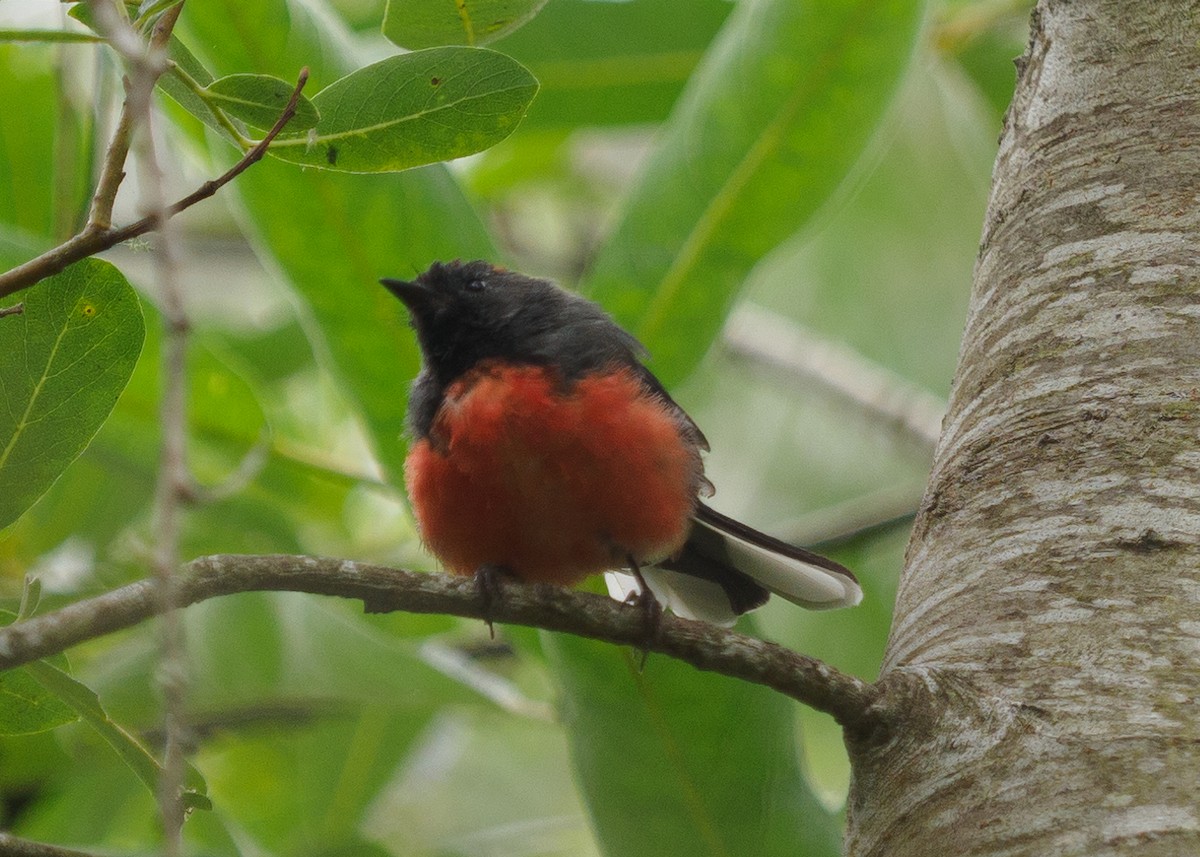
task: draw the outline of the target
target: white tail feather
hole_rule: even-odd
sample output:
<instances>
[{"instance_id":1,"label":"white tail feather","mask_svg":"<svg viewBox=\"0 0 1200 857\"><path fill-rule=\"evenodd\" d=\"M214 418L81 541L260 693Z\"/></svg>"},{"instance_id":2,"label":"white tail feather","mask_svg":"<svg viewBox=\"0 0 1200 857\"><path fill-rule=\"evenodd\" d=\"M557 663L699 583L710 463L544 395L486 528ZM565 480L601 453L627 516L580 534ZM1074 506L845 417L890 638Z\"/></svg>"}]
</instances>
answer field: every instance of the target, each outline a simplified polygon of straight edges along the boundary
<instances>
[{"instance_id":1,"label":"white tail feather","mask_svg":"<svg viewBox=\"0 0 1200 857\"><path fill-rule=\"evenodd\" d=\"M716 583L664 569L646 566L641 572L654 597L674 614L682 618L702 621L726 627L732 626L738 617L731 607L725 591ZM605 578L611 598L623 601L628 599L630 595L641 592L635 576L625 572L606 572Z\"/></svg>"},{"instance_id":2,"label":"white tail feather","mask_svg":"<svg viewBox=\"0 0 1200 857\"><path fill-rule=\"evenodd\" d=\"M680 555L659 561L661 565L645 565L640 570L655 599L681 617L699 619L721 625L732 625L739 614L762 604L767 590L807 609L822 610L853 606L861 602L863 593L852 573L833 560L776 539L701 504L694 519L694 529ZM622 601L640 590L634 575L612 571L606 575L611 596Z\"/></svg>"},{"instance_id":3,"label":"white tail feather","mask_svg":"<svg viewBox=\"0 0 1200 857\"><path fill-rule=\"evenodd\" d=\"M742 539L728 532L717 530L723 536L731 561L737 568L772 592L792 602L811 609L831 609L858 605L862 599L862 590L854 580L844 575L771 550Z\"/></svg>"}]
</instances>

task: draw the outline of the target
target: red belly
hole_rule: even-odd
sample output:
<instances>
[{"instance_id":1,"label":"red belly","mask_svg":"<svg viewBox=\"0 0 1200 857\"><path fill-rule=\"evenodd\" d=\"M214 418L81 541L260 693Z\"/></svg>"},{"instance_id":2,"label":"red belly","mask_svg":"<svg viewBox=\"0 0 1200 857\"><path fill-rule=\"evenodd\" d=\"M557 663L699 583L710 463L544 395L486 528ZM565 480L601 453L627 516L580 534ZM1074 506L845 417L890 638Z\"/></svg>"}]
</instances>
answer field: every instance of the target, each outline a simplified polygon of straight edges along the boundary
<instances>
[{"instance_id":1,"label":"red belly","mask_svg":"<svg viewBox=\"0 0 1200 857\"><path fill-rule=\"evenodd\" d=\"M483 565L503 566L522 579L570 585L589 575L626 564L628 555L646 563L674 553L687 538L702 471L698 451L683 438L670 406L648 394L630 370L584 377L565 391L543 367L483 367L450 386L429 437L414 444L405 465L408 490L425 543L450 571L470 575Z\"/></svg>"}]
</instances>

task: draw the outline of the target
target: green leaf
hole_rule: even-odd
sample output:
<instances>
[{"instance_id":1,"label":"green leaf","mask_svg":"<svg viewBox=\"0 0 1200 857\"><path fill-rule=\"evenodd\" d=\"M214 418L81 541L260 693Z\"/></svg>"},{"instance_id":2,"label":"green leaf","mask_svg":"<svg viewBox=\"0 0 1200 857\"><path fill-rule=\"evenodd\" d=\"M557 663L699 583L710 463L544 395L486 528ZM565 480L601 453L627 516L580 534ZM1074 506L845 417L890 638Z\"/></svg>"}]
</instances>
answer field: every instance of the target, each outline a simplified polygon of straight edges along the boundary
<instances>
[{"instance_id":1,"label":"green leaf","mask_svg":"<svg viewBox=\"0 0 1200 857\"><path fill-rule=\"evenodd\" d=\"M144 323L137 296L119 271L107 262L87 258L24 293L25 313L0 319L0 400L6 404L0 411L0 528L9 524L37 500L84 449L110 413L133 370L144 339Z\"/></svg>"},{"instance_id":2,"label":"green leaf","mask_svg":"<svg viewBox=\"0 0 1200 857\"><path fill-rule=\"evenodd\" d=\"M78 719L76 711L46 688L32 675L26 666L0 672L0 736L29 735L47 731ZM5 626L32 613L31 602L35 603L40 592L40 585L37 578L27 578L19 614L0 609L0 619ZM66 664L65 655L56 657Z\"/></svg>"},{"instance_id":3,"label":"green leaf","mask_svg":"<svg viewBox=\"0 0 1200 857\"><path fill-rule=\"evenodd\" d=\"M739 5L685 91L670 124L635 187L619 227L599 259L589 282L590 292L651 348L657 373L670 387L692 368L718 332L737 288L760 258L807 223L840 184L872 136L908 62L922 14L920 0L833 0L825 3L761 0Z\"/></svg>"},{"instance_id":4,"label":"green leaf","mask_svg":"<svg viewBox=\"0 0 1200 857\"><path fill-rule=\"evenodd\" d=\"M77 713L48 690L23 667L0 673L0 735L25 735L46 731L78 719Z\"/></svg>"},{"instance_id":5,"label":"green leaf","mask_svg":"<svg viewBox=\"0 0 1200 857\"><path fill-rule=\"evenodd\" d=\"M152 794L156 795L163 768L150 752L132 735L108 717L94 692L62 670L43 660L31 663L26 667L37 682L65 703L103 738L142 781ZM206 787L200 773L188 765L183 801L185 809L211 809L211 803L205 795Z\"/></svg>"},{"instance_id":6,"label":"green leaf","mask_svg":"<svg viewBox=\"0 0 1200 857\"><path fill-rule=\"evenodd\" d=\"M630 0L626 2L595 2L591 0L554 0L527 25L507 38L497 47L530 69L540 83L538 95L522 127L566 129L588 126L660 122L667 117L688 78L734 5L724 0L688 0L685 14L679 14L679 0Z\"/></svg>"},{"instance_id":7,"label":"green leaf","mask_svg":"<svg viewBox=\"0 0 1200 857\"><path fill-rule=\"evenodd\" d=\"M176 65L158 79L157 86L181 107L230 141L236 143L228 128L220 121L215 113L191 84L203 87L212 82L214 77L179 38L172 36L169 45L169 56ZM191 79L191 83L187 82L185 76Z\"/></svg>"},{"instance_id":8,"label":"green leaf","mask_svg":"<svg viewBox=\"0 0 1200 857\"><path fill-rule=\"evenodd\" d=\"M162 13L172 7L180 4L184 0L144 0L137 4L137 16L134 23L139 26L144 35L148 35Z\"/></svg>"},{"instance_id":9,"label":"green leaf","mask_svg":"<svg viewBox=\"0 0 1200 857\"><path fill-rule=\"evenodd\" d=\"M456 158L483 150L510 135L524 115L537 89L537 82L525 68L507 56L484 49L445 46L392 57L353 72L315 95L312 102L322 117L310 134L279 136L268 152L281 159L321 168L347 172L390 172Z\"/></svg>"},{"instance_id":10,"label":"green leaf","mask_svg":"<svg viewBox=\"0 0 1200 857\"><path fill-rule=\"evenodd\" d=\"M101 556L112 538L138 523L152 499L157 476L156 463L160 442L159 396L161 388L159 350L160 326L152 306L147 307L150 323L141 357L114 411L83 454L30 510L8 530L0 546L0 565L26 566L67 539L95 546ZM242 376L240 361L236 369L214 351L220 344L202 327L192 336L188 357L188 457L191 470L200 483L218 485L229 479L249 451L269 437L257 387ZM199 504L185 520L182 549L190 555L228 550L252 552L303 552L296 540L266 540L263 531L279 524L281 507L311 509L312 519L336 519L340 505L316 507L311 493L300 479L277 490L251 492L250 487L221 503ZM278 471L289 472L288 463L272 457L254 485ZM309 480L326 489L327 480Z\"/></svg>"},{"instance_id":11,"label":"green leaf","mask_svg":"<svg viewBox=\"0 0 1200 857\"><path fill-rule=\"evenodd\" d=\"M664 854L664 842L672 854L768 857L798 854L833 857L839 853L840 825L810 794L797 762L793 702L770 689L695 670L680 662L653 654L639 671L640 653L565 635L542 634L552 669L563 691L562 720L568 732L575 769L605 853L633 857Z\"/></svg>"},{"instance_id":12,"label":"green leaf","mask_svg":"<svg viewBox=\"0 0 1200 857\"><path fill-rule=\"evenodd\" d=\"M394 43L409 50L445 45L460 45L479 46L500 38L520 27L536 15L547 0L469 0L392 0L388 0L382 26L383 35Z\"/></svg>"},{"instance_id":13,"label":"green leaf","mask_svg":"<svg viewBox=\"0 0 1200 857\"><path fill-rule=\"evenodd\" d=\"M279 118L290 99L295 86L279 78L267 75L249 74L235 74L216 79L204 89L216 105L227 113L258 129L270 129ZM319 122L319 113L307 98L301 95L297 102L295 114L286 127L292 132L315 127Z\"/></svg>"}]
</instances>

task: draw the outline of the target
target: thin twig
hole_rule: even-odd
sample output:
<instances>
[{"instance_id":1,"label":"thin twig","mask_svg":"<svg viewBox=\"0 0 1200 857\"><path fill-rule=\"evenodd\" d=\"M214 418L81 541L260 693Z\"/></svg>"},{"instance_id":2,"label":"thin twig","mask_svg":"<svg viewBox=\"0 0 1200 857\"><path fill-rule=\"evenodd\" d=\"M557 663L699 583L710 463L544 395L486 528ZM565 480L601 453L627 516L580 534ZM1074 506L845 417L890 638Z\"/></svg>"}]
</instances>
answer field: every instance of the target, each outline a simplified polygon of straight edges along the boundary
<instances>
[{"instance_id":1,"label":"thin twig","mask_svg":"<svg viewBox=\"0 0 1200 857\"><path fill-rule=\"evenodd\" d=\"M62 30L44 29L7 29L0 29L0 43L13 42L68 43L102 43L104 39L94 34Z\"/></svg>"},{"instance_id":2,"label":"thin twig","mask_svg":"<svg viewBox=\"0 0 1200 857\"><path fill-rule=\"evenodd\" d=\"M182 9L182 0L164 11L157 20L148 39L144 39L111 4L102 0L91 3L100 31L123 56L128 70L121 124L110 147L105 169L94 202L88 229L107 228L128 152L136 143L140 175L140 201L153 228L161 233L154 255L164 327L160 419L163 440L154 506L154 545L152 569L158 583L159 609L163 614L156 684L164 703L165 748L158 790L158 805L164 833L164 857L178 857L182 852L182 829L185 817L183 795L185 772L186 695L187 681L182 620L177 610L176 568L178 564L181 514L190 480L186 463L186 360L188 321L176 271L174 230L168 227L169 217L155 140L152 95L159 78L169 65L166 51L173 28ZM105 178L111 183L105 196Z\"/></svg>"},{"instance_id":3,"label":"thin twig","mask_svg":"<svg viewBox=\"0 0 1200 857\"><path fill-rule=\"evenodd\" d=\"M217 179L206 182L196 190L167 209L170 217L189 207L211 196L263 157L274 140L294 116L301 92L308 79L309 69L305 67L300 70L295 87L280 117L264 137L251 149L228 171ZM138 222L126 228L138 227Z\"/></svg>"},{"instance_id":4,"label":"thin twig","mask_svg":"<svg viewBox=\"0 0 1200 857\"><path fill-rule=\"evenodd\" d=\"M107 147L84 232L103 232L111 227L113 208L119 188L125 177L124 168L132 142L135 119L135 102L141 100L139 89L148 85L151 90L163 69L156 69L149 61L153 54L142 41L123 15L123 9L109 0L89 0L88 4L98 30L108 43L121 53L135 73L132 79L127 77L124 81L126 93L117 126Z\"/></svg>"},{"instance_id":5,"label":"thin twig","mask_svg":"<svg viewBox=\"0 0 1200 857\"><path fill-rule=\"evenodd\" d=\"M728 320L724 334L725 344L734 352L765 365L777 367L791 374L811 377L885 422L897 426L930 448L937 444L946 403L919 386L841 344L824 340L789 320L760 307L746 305L738 308Z\"/></svg>"},{"instance_id":6,"label":"thin twig","mask_svg":"<svg viewBox=\"0 0 1200 857\"><path fill-rule=\"evenodd\" d=\"M97 185L93 195L88 222L82 234L93 233L102 234L111 228L112 210L119 187L125 177L124 166L132 138L133 122L127 95L126 100L122 108L114 134L106 151Z\"/></svg>"},{"instance_id":7,"label":"thin twig","mask_svg":"<svg viewBox=\"0 0 1200 857\"><path fill-rule=\"evenodd\" d=\"M15 315L19 315L24 313L24 303L22 302L6 307L0 308L0 317Z\"/></svg>"},{"instance_id":8,"label":"thin twig","mask_svg":"<svg viewBox=\"0 0 1200 857\"><path fill-rule=\"evenodd\" d=\"M548 586L504 582L501 597L488 605L487 615L496 622L524 625L643 648L690 663L695 667L769 687L832 716L845 726L860 726L869 721L877 695L874 686L836 670L822 662L775 644L710 625L664 614L659 635L647 641L643 611L605 597ZM483 620L485 612L473 579L434 574L423 574L343 560L305 557L217 555L198 559L184 566L178 578L179 605L184 607L213 597L251 591L297 591L362 600L368 612L400 611L463 616ZM160 612L161 604L154 579L145 579L113 591L0 629L0 671L140 623Z\"/></svg>"},{"instance_id":9,"label":"thin twig","mask_svg":"<svg viewBox=\"0 0 1200 857\"><path fill-rule=\"evenodd\" d=\"M182 619L174 608L178 604L174 571L179 563L179 542L182 512L191 481L186 461L187 423L186 412L187 390L186 360L189 322L177 274L174 228L170 227L162 193L162 175L153 141L153 125L148 96L138 120L142 126L137 160L141 168L140 188L144 205L161 236L154 253L160 308L165 326L162 347L162 397L160 405L162 444L154 507L154 532L153 571L160 584L161 607L164 613L156 684L164 703L165 748L158 800L166 838L165 857L178 857L182 851L182 828L185 816L182 800L185 772L184 746L187 742L186 703L187 678Z\"/></svg>"},{"instance_id":10,"label":"thin twig","mask_svg":"<svg viewBox=\"0 0 1200 857\"><path fill-rule=\"evenodd\" d=\"M0 853L8 857L97 857L96 854L34 841L17 837L5 832L0 832Z\"/></svg>"},{"instance_id":11,"label":"thin twig","mask_svg":"<svg viewBox=\"0 0 1200 857\"><path fill-rule=\"evenodd\" d=\"M154 230L155 222L151 217L145 217L124 227L105 229L85 229L64 243L29 261L0 275L0 299L28 287L45 278L61 271L73 263ZM263 157L270 145L294 115L300 94L308 78L308 69L304 67L299 74L296 86L278 121L261 141L246 153L233 167L216 179L207 182L166 209L168 219L211 196Z\"/></svg>"},{"instance_id":12,"label":"thin twig","mask_svg":"<svg viewBox=\"0 0 1200 857\"><path fill-rule=\"evenodd\" d=\"M225 112L220 109L213 109L209 93L199 82L177 63L171 63L170 73L208 106L213 117L227 134L243 149L253 148L253 141L245 137Z\"/></svg>"},{"instance_id":13,"label":"thin twig","mask_svg":"<svg viewBox=\"0 0 1200 857\"><path fill-rule=\"evenodd\" d=\"M429 640L421 645L418 653L421 659L434 669L469 688L497 705L501 709L519 716L550 722L554 720L554 707L549 703L527 697L513 681L481 666L468 654L460 649L435 640Z\"/></svg>"},{"instance_id":14,"label":"thin twig","mask_svg":"<svg viewBox=\"0 0 1200 857\"><path fill-rule=\"evenodd\" d=\"M774 524L772 532L791 542L819 550L831 549L860 539L872 537L903 526L911 526L922 498L922 487L913 485L901 484L883 488L806 514L795 519Z\"/></svg>"}]
</instances>

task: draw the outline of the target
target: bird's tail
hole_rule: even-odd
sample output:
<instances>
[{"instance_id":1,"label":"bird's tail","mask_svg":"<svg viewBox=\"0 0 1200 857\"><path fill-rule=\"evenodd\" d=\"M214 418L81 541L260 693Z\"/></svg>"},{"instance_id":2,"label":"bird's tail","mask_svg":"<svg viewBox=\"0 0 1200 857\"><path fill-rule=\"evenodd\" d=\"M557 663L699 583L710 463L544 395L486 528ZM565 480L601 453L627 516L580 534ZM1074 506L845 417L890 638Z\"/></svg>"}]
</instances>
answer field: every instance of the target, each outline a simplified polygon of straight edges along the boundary
<instances>
[{"instance_id":1,"label":"bird's tail","mask_svg":"<svg viewBox=\"0 0 1200 857\"><path fill-rule=\"evenodd\" d=\"M741 614L764 604L771 592L808 609L829 609L857 605L863 594L852 572L830 559L764 534L700 503L695 515L693 530L681 552L641 572L656 597L678 615L728 625ZM628 593L630 584L610 577L610 590L616 598Z\"/></svg>"}]
</instances>

